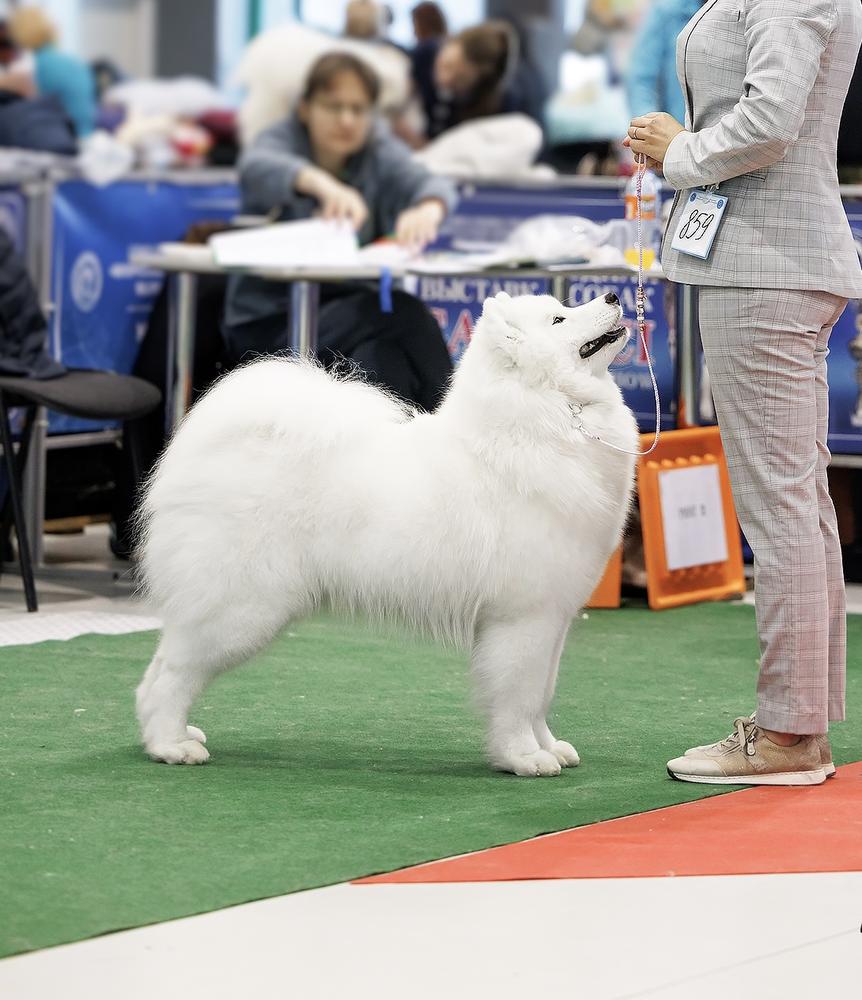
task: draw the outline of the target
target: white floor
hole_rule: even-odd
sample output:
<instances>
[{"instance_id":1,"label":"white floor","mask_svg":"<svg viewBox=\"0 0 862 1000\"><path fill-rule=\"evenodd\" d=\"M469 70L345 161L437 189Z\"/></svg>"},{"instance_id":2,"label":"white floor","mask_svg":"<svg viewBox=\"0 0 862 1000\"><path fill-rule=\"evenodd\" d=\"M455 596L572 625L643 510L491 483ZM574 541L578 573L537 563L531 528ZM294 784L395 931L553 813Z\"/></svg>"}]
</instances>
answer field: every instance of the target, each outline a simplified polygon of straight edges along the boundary
<instances>
[{"instance_id":1,"label":"white floor","mask_svg":"<svg viewBox=\"0 0 862 1000\"><path fill-rule=\"evenodd\" d=\"M86 633L120 633L159 628L160 622L135 596L135 584L129 563L112 558L109 548L107 526L95 526L83 534L45 537L45 565L37 574L38 613L31 614L26 611L22 584L15 567L5 566L0 581L0 646L69 638Z\"/></svg>"},{"instance_id":2,"label":"white floor","mask_svg":"<svg viewBox=\"0 0 862 1000\"><path fill-rule=\"evenodd\" d=\"M523 1000L538 989L587 1000L625 1000L637 997L683 1000L752 996L760 1000L858 996L862 969L862 873L662 879L573 880L459 885L339 886L281 897L0 961L0 997L12 1000L143 1000L200 997L212 1000L295 997L299 1000L426 998ZM19 579L9 573L0 578L0 645L63 637L90 631L129 631L158 624L134 596L126 565L109 558L105 530L97 529L84 536L48 539L48 563L65 562L61 578L49 573L38 582L42 611L32 616L25 613ZM848 588L849 609L862 613L862 585Z\"/></svg>"},{"instance_id":3,"label":"white floor","mask_svg":"<svg viewBox=\"0 0 862 1000\"><path fill-rule=\"evenodd\" d=\"M294 997L306 1000L425 998L516 1000L543 995L600 1000L649 997L671 1000L754 997L760 1000L858 996L862 958L862 873L822 875L554 881L443 885L339 886L282 897L0 961L0 996L15 1000L138 1000L196 998L235 1000Z\"/></svg>"}]
</instances>

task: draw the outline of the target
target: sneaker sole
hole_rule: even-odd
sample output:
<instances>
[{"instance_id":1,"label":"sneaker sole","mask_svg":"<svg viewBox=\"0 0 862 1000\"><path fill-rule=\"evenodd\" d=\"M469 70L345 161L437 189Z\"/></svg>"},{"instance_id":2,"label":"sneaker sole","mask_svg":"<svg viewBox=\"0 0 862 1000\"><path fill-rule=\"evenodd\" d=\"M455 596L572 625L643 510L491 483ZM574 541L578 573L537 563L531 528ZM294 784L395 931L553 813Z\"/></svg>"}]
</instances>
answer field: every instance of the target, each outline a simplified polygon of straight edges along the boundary
<instances>
[{"instance_id":1,"label":"sneaker sole","mask_svg":"<svg viewBox=\"0 0 862 1000\"><path fill-rule=\"evenodd\" d=\"M823 765L823 768L826 778L834 777L836 773L836 768L834 764L830 761L829 763Z\"/></svg>"},{"instance_id":2,"label":"sneaker sole","mask_svg":"<svg viewBox=\"0 0 862 1000\"><path fill-rule=\"evenodd\" d=\"M805 786L818 785L823 783L827 776L826 772L823 767L810 771L738 776L710 776L675 773L670 768L666 769L670 777L676 780L697 783L739 785Z\"/></svg>"}]
</instances>

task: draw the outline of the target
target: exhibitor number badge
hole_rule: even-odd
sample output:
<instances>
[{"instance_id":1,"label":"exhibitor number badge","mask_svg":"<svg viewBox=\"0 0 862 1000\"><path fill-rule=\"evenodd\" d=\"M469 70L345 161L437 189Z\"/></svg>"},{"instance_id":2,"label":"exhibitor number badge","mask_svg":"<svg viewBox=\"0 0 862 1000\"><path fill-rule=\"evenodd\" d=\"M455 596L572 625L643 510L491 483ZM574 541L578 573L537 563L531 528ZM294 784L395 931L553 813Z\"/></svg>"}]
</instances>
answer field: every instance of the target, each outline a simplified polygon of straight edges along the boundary
<instances>
[{"instance_id":1,"label":"exhibitor number badge","mask_svg":"<svg viewBox=\"0 0 862 1000\"><path fill-rule=\"evenodd\" d=\"M713 191L697 190L691 192L683 210L671 245L672 249L703 260L708 259L717 232L727 206L727 198Z\"/></svg>"}]
</instances>

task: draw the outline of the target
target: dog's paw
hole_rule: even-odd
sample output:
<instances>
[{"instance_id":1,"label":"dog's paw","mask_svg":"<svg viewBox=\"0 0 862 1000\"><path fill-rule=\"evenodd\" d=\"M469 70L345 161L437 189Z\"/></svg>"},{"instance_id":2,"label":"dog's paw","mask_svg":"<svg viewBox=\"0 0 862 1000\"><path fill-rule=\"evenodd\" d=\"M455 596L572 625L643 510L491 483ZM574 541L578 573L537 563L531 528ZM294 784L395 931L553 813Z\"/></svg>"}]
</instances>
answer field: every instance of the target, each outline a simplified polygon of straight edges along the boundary
<instances>
[{"instance_id":1,"label":"dog's paw","mask_svg":"<svg viewBox=\"0 0 862 1000\"><path fill-rule=\"evenodd\" d=\"M189 739L197 741L202 744L206 744L207 740L205 733L197 727L188 724L187 729L187 734Z\"/></svg>"},{"instance_id":2,"label":"dog's paw","mask_svg":"<svg viewBox=\"0 0 862 1000\"><path fill-rule=\"evenodd\" d=\"M207 762L210 756L203 744L196 739L186 739L188 740L159 744L147 748L147 753L153 760L170 764L203 764Z\"/></svg>"},{"instance_id":3,"label":"dog's paw","mask_svg":"<svg viewBox=\"0 0 862 1000\"><path fill-rule=\"evenodd\" d=\"M550 753L552 753L563 767L574 767L578 766L580 762L580 758L576 749L568 742L561 740L556 740L552 746L548 748Z\"/></svg>"},{"instance_id":4,"label":"dog's paw","mask_svg":"<svg viewBox=\"0 0 862 1000\"><path fill-rule=\"evenodd\" d=\"M539 776L558 776L561 772L561 763L553 753L540 749L526 754L508 754L498 760L495 766L500 770L507 771L520 776L534 777Z\"/></svg>"}]
</instances>

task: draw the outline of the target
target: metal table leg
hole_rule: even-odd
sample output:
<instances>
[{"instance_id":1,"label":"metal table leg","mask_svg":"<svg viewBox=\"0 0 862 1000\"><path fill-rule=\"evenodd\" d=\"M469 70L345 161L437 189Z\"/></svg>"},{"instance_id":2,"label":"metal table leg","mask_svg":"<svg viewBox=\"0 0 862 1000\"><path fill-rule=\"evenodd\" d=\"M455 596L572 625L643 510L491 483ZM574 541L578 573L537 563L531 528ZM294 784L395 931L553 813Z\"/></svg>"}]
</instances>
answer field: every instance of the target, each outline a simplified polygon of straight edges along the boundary
<instances>
[{"instance_id":1,"label":"metal table leg","mask_svg":"<svg viewBox=\"0 0 862 1000\"><path fill-rule=\"evenodd\" d=\"M166 403L165 408L166 432L170 435L177 427L191 405L193 370L194 361L197 276L189 272L179 272L169 277L168 314L168 344L166 374Z\"/></svg>"},{"instance_id":2,"label":"metal table leg","mask_svg":"<svg viewBox=\"0 0 862 1000\"><path fill-rule=\"evenodd\" d=\"M696 286L682 284L678 286L676 318L678 380L679 384L678 401L677 426L681 428L699 426L700 420L698 394L698 365L699 353L698 349L699 331L697 316L697 290Z\"/></svg>"},{"instance_id":3,"label":"metal table leg","mask_svg":"<svg viewBox=\"0 0 862 1000\"><path fill-rule=\"evenodd\" d=\"M22 474L23 482L22 486L24 513L33 565L38 569L42 566L44 550L44 530L46 483L46 445L48 429L48 415L45 407L38 407L35 414L32 435Z\"/></svg>"},{"instance_id":4,"label":"metal table leg","mask_svg":"<svg viewBox=\"0 0 862 1000\"><path fill-rule=\"evenodd\" d=\"M569 275L557 274L551 278L551 295L558 300L561 304L566 305L569 297L570 279Z\"/></svg>"},{"instance_id":5,"label":"metal table leg","mask_svg":"<svg viewBox=\"0 0 862 1000\"><path fill-rule=\"evenodd\" d=\"M319 285L315 282L305 281L293 281L291 285L289 325L289 345L292 352L302 357L313 357L317 354L318 328Z\"/></svg>"}]
</instances>

